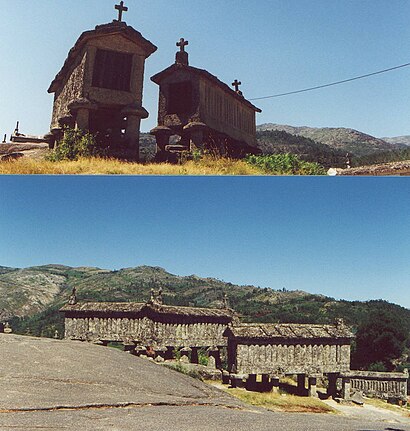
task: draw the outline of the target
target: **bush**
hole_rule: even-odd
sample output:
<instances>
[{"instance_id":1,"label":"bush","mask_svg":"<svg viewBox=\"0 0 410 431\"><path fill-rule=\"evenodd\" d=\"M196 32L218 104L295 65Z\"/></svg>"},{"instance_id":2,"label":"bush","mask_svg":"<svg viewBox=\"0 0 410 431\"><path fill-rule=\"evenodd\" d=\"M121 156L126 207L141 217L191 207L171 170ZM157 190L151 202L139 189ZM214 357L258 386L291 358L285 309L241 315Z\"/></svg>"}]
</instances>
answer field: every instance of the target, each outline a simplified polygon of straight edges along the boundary
<instances>
[{"instance_id":1,"label":"bush","mask_svg":"<svg viewBox=\"0 0 410 431\"><path fill-rule=\"evenodd\" d=\"M64 135L61 141L59 141L49 157L49 160L54 161L69 160L74 161L81 157L90 157L103 156L102 151L98 148L95 137L89 132L85 132L81 130L76 130L65 126L64 131Z\"/></svg>"},{"instance_id":2,"label":"bush","mask_svg":"<svg viewBox=\"0 0 410 431\"><path fill-rule=\"evenodd\" d=\"M191 369L188 368L179 363L165 363L164 366L173 370L179 372L195 379L203 381L203 379L198 371Z\"/></svg>"},{"instance_id":3,"label":"bush","mask_svg":"<svg viewBox=\"0 0 410 431\"><path fill-rule=\"evenodd\" d=\"M317 163L302 161L298 156L288 153L286 154L264 155L263 156L249 155L245 160L248 164L262 169L269 174L282 175L325 175L326 173L324 168Z\"/></svg>"}]
</instances>

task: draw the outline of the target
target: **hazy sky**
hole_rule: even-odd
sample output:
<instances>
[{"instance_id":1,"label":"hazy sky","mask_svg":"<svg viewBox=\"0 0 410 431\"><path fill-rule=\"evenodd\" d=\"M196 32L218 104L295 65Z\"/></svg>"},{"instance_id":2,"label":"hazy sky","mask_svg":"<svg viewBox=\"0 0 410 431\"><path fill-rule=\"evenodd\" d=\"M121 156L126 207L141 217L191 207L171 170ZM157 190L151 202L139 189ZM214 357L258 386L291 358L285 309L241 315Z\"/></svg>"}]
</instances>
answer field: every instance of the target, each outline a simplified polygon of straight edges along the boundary
<instances>
[{"instance_id":1,"label":"hazy sky","mask_svg":"<svg viewBox=\"0 0 410 431\"><path fill-rule=\"evenodd\" d=\"M95 266L111 269L144 265L160 266L175 274L209 276L240 284L252 284L263 287L298 289L339 298L364 300L382 298L410 308L410 273L409 268L410 246L410 182L405 178L275 178L97 177L0 177L0 265L18 267L55 263L77 266Z\"/></svg>"},{"instance_id":2,"label":"hazy sky","mask_svg":"<svg viewBox=\"0 0 410 431\"><path fill-rule=\"evenodd\" d=\"M128 0L129 12L125 14L125 20L160 48L147 62L143 103L150 113L150 118L142 122L142 130L147 131L156 125L158 88L148 78L173 63L176 49L175 43L181 37L188 39L191 64L208 70L229 84L236 78L242 80L244 96L251 98L264 96L332 82L410 62L410 0L191 0L152 0L148 1ZM113 0L0 0L1 17L0 36L0 135L11 133L18 119L24 133L41 134L48 132L53 100L47 89L81 32L116 18ZM258 118L258 123L272 122L295 125L350 127L379 136L410 135L410 67L390 73L314 92L256 102L264 111Z\"/></svg>"}]
</instances>

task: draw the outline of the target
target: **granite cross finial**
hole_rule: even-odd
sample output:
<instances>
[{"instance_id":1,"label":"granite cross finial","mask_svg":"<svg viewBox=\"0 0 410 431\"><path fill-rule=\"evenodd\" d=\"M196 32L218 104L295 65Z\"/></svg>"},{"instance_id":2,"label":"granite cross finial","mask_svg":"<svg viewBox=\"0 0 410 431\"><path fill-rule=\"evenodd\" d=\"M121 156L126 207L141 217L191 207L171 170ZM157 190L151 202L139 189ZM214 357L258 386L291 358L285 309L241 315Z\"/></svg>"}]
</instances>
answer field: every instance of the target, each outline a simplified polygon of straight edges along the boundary
<instances>
[{"instance_id":1,"label":"granite cross finial","mask_svg":"<svg viewBox=\"0 0 410 431\"><path fill-rule=\"evenodd\" d=\"M184 38L181 38L179 42L177 42L176 46L179 47L181 52L185 52L185 46L189 45L189 43L187 40L186 42Z\"/></svg>"},{"instance_id":2,"label":"granite cross finial","mask_svg":"<svg viewBox=\"0 0 410 431\"><path fill-rule=\"evenodd\" d=\"M69 298L68 304L71 305L75 305L77 304L77 300L76 289L77 288L73 287L72 292Z\"/></svg>"},{"instance_id":3,"label":"granite cross finial","mask_svg":"<svg viewBox=\"0 0 410 431\"><path fill-rule=\"evenodd\" d=\"M115 5L115 9L118 10L118 22L121 22L122 20L122 18L123 12L127 12L128 11L128 7L124 6L124 1L120 1L120 3L119 5Z\"/></svg>"},{"instance_id":4,"label":"granite cross finial","mask_svg":"<svg viewBox=\"0 0 410 431\"><path fill-rule=\"evenodd\" d=\"M235 92L239 93L240 92L239 87L240 85L241 87L242 83L236 79L235 80L232 84L232 85L235 89Z\"/></svg>"}]
</instances>

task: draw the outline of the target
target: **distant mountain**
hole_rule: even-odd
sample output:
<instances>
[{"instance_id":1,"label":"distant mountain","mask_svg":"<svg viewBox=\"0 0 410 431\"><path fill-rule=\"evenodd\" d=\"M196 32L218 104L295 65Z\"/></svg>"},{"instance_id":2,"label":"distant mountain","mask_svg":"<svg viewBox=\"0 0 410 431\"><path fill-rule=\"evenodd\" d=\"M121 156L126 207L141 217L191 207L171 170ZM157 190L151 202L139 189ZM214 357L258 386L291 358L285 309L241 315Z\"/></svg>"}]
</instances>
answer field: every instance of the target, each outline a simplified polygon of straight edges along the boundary
<instances>
[{"instance_id":1,"label":"distant mountain","mask_svg":"<svg viewBox=\"0 0 410 431\"><path fill-rule=\"evenodd\" d=\"M320 164L326 168L335 167L346 167L346 152L339 150L305 137L290 134L284 131L273 130L271 131L258 131L257 134L258 147L262 150L263 154L277 154L290 153L298 155L303 160L309 162L315 162Z\"/></svg>"},{"instance_id":2,"label":"distant mountain","mask_svg":"<svg viewBox=\"0 0 410 431\"><path fill-rule=\"evenodd\" d=\"M15 332L46 336L53 336L55 329L63 334L63 321L58 309L67 302L73 287L76 287L79 300L90 301L113 301L117 302L144 301L149 300L151 288L162 287L165 304L174 305L209 307L222 307L223 293L227 293L230 306L243 316L244 321L277 322L322 323L333 322L336 317L343 317L347 323L356 326L374 309L383 309L400 317L404 325L410 330L410 310L384 301L355 302L341 301L321 295L310 294L300 290L292 291L251 286L241 286L211 278L202 278L194 275L188 276L173 275L158 267L143 266L112 271L103 269L83 267L75 268L59 265L48 265L21 269L0 267L0 322L9 320Z\"/></svg>"},{"instance_id":3,"label":"distant mountain","mask_svg":"<svg viewBox=\"0 0 410 431\"><path fill-rule=\"evenodd\" d=\"M391 144L396 145L402 146L403 148L406 147L410 146L410 136L400 136L398 137L389 137L381 138L385 141Z\"/></svg>"},{"instance_id":4,"label":"distant mountain","mask_svg":"<svg viewBox=\"0 0 410 431\"><path fill-rule=\"evenodd\" d=\"M258 132L277 130L284 131L291 134L305 137L326 145L335 149L358 156L363 156L378 152L392 150L402 147L391 144L383 140L358 131L353 129L343 128L322 128L298 127L268 123L269 124L263 124L257 127Z\"/></svg>"}]
</instances>

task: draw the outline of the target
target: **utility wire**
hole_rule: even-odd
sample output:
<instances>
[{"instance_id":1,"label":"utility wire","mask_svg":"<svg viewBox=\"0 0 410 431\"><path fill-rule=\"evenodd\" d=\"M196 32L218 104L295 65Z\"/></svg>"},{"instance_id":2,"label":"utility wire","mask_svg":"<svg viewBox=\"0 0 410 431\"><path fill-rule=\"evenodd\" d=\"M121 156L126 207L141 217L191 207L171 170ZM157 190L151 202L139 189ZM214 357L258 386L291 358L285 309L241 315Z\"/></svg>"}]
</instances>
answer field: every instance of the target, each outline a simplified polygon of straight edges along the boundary
<instances>
[{"instance_id":1,"label":"utility wire","mask_svg":"<svg viewBox=\"0 0 410 431\"><path fill-rule=\"evenodd\" d=\"M406 63L401 65L379 71L359 76L339 81L327 84L317 86L299 90L268 96L261 97L250 99L248 100L253 101L260 100L279 97L295 94L311 91L324 88L341 84L353 81L388 72L402 68L410 66L410 63Z\"/></svg>"}]
</instances>

